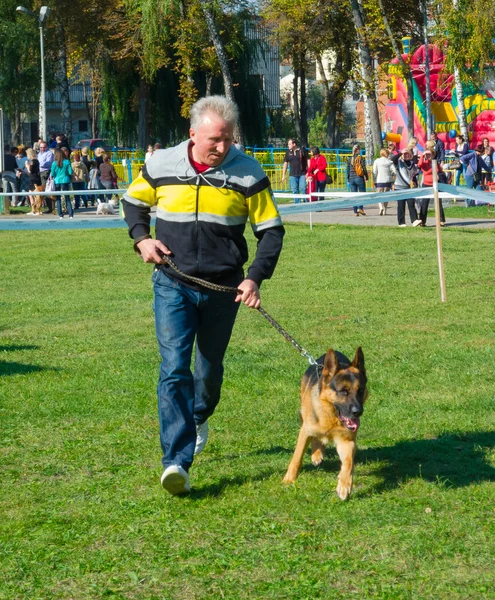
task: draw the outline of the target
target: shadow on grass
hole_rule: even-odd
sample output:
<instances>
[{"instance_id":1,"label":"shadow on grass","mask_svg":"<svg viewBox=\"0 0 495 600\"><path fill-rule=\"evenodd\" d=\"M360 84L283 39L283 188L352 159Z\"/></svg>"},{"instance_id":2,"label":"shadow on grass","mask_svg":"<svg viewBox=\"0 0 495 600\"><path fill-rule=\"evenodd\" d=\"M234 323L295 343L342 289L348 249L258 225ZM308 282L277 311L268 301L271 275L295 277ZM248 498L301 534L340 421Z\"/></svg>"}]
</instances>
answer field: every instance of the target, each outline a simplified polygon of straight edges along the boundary
<instances>
[{"instance_id":1,"label":"shadow on grass","mask_svg":"<svg viewBox=\"0 0 495 600\"><path fill-rule=\"evenodd\" d=\"M42 367L35 365L12 362L0 361L0 377L4 376L33 373L47 370L47 367Z\"/></svg>"},{"instance_id":2,"label":"shadow on grass","mask_svg":"<svg viewBox=\"0 0 495 600\"><path fill-rule=\"evenodd\" d=\"M0 352L8 352L30 350L34 350L39 348L39 346L33 345L29 345L25 344L27 345L0 345Z\"/></svg>"},{"instance_id":3,"label":"shadow on grass","mask_svg":"<svg viewBox=\"0 0 495 600\"><path fill-rule=\"evenodd\" d=\"M395 488L405 481L418 478L428 481L441 483L449 487L464 487L480 481L495 481L495 468L490 465L486 456L495 446L495 431L449 434L432 439L412 440L400 442L391 446L360 449L358 438L357 465L364 464L371 474L382 481L374 486L371 494ZM340 469L340 462L334 449L329 445L326 457L319 469L336 475ZM277 446L260 450L252 454L267 455L287 454L287 466L292 456L293 449ZM311 463L309 449L305 455L302 472L316 469Z\"/></svg>"},{"instance_id":4,"label":"shadow on grass","mask_svg":"<svg viewBox=\"0 0 495 600\"><path fill-rule=\"evenodd\" d=\"M193 487L189 496L192 500L199 500L209 496L217 497L222 495L225 490L232 487L239 487L245 484L263 480L272 477L274 473L273 469L256 472L256 475L249 474L223 478L214 484L209 485L199 488L195 488Z\"/></svg>"},{"instance_id":5,"label":"shadow on grass","mask_svg":"<svg viewBox=\"0 0 495 600\"><path fill-rule=\"evenodd\" d=\"M373 463L378 463L372 473L383 480L373 491L381 491L397 487L400 483L409 479L420 478L427 481L440 482L450 487L464 487L480 481L495 481L495 469L487 462L487 454L495 445L495 432L489 432L450 434L433 439L405 441L388 447L358 449L357 461L373 467Z\"/></svg>"}]
</instances>

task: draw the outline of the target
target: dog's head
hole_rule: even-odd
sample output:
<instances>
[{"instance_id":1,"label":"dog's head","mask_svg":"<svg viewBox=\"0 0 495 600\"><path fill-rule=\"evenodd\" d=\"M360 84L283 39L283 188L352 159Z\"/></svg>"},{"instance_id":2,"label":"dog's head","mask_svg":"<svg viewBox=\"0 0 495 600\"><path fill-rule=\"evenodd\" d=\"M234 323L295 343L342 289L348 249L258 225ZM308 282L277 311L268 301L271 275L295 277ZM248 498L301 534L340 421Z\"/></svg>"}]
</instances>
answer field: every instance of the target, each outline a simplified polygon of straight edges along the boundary
<instances>
[{"instance_id":1,"label":"dog's head","mask_svg":"<svg viewBox=\"0 0 495 600\"><path fill-rule=\"evenodd\" d=\"M340 364L334 349L329 349L325 356L322 374L322 389L327 391L328 399L334 406L338 417L345 428L354 432L358 430L365 400L367 396L367 381L364 358L361 347L358 347L352 363Z\"/></svg>"}]
</instances>

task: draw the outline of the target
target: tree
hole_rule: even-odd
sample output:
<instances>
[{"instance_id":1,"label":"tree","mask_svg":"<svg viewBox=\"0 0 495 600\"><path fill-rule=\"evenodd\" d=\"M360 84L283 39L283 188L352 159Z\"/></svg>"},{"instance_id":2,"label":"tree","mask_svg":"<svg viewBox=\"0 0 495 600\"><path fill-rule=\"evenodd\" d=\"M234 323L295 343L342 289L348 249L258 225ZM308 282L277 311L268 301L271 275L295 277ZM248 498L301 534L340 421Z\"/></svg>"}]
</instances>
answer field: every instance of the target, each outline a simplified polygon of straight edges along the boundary
<instances>
[{"instance_id":1,"label":"tree","mask_svg":"<svg viewBox=\"0 0 495 600\"><path fill-rule=\"evenodd\" d=\"M36 20L22 15L18 15L15 10L18 3L14 0L0 0L0 9L2 16L0 23L0 35L2 42L0 46L0 104L3 108L6 116L11 122L12 128L12 141L15 145L20 142L21 114L26 113L33 116L37 113L40 90L40 71L39 38Z\"/></svg>"},{"instance_id":2,"label":"tree","mask_svg":"<svg viewBox=\"0 0 495 600\"><path fill-rule=\"evenodd\" d=\"M435 1L431 2L431 9L437 23L435 41L439 46L446 49L446 71L453 72L456 90L458 115L461 134L468 140L468 133L464 100L463 82L477 86L483 83L486 69L493 68L493 62L495 58L495 48L493 42L495 35L495 5L490 2L486 3L479 0L452 0L452 4Z\"/></svg>"}]
</instances>

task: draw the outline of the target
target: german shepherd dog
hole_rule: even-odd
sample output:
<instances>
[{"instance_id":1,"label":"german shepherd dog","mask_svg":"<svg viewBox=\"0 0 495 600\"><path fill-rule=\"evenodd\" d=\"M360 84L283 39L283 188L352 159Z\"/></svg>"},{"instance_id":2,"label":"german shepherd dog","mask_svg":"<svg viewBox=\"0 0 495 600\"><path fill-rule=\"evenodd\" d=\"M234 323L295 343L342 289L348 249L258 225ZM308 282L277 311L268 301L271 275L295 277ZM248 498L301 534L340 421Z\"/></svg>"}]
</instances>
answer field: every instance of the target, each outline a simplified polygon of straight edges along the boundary
<instances>
[{"instance_id":1,"label":"german shepherd dog","mask_svg":"<svg viewBox=\"0 0 495 600\"><path fill-rule=\"evenodd\" d=\"M368 394L364 357L361 347L358 347L352 363L342 353L329 349L327 353L317 360L318 366L313 365L307 370L302 379L300 392L301 398L301 418L302 424L294 454L284 479L283 483L294 483L300 470L305 452L310 442L312 451L311 458L313 465L317 466L322 463L326 444L333 440L342 464L338 478L337 493L341 500L346 500L351 493L353 480L353 464L356 447L356 439L364 404Z\"/></svg>"}]
</instances>

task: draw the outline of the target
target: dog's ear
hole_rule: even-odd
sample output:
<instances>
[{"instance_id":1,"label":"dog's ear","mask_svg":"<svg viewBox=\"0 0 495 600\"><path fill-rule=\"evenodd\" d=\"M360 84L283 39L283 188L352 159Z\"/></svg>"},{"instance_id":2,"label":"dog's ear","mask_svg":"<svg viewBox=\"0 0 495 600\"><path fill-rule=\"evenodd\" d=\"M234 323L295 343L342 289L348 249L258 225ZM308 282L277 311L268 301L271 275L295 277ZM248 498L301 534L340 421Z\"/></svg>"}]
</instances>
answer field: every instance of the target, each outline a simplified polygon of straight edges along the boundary
<instances>
[{"instance_id":1,"label":"dog's ear","mask_svg":"<svg viewBox=\"0 0 495 600\"><path fill-rule=\"evenodd\" d=\"M356 353L352 363L351 366L356 368L360 371L364 373L366 372L365 369L365 364L364 355L361 347L357 347Z\"/></svg>"},{"instance_id":2,"label":"dog's ear","mask_svg":"<svg viewBox=\"0 0 495 600\"><path fill-rule=\"evenodd\" d=\"M337 357L333 349L329 349L325 356L322 374L324 378L325 377L333 378L339 369L339 365Z\"/></svg>"}]
</instances>

